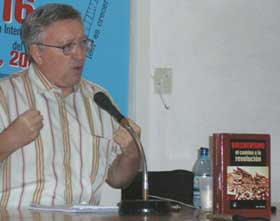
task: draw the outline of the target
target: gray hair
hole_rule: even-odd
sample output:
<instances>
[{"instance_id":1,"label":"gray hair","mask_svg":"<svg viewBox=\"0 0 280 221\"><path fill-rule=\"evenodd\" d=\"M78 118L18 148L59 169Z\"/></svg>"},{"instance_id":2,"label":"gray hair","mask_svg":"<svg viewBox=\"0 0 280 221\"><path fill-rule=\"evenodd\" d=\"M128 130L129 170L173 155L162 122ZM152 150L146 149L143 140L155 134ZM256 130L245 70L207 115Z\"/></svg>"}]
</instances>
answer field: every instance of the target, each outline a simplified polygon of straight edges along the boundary
<instances>
[{"instance_id":1,"label":"gray hair","mask_svg":"<svg viewBox=\"0 0 280 221\"><path fill-rule=\"evenodd\" d=\"M58 4L47 4L36 9L30 14L26 18L22 25L21 38L23 42L25 47L25 51L30 61L34 61L30 53L30 46L35 43L37 43L41 40L42 36L41 36L45 29L49 26L55 22L67 19L74 19L79 20L82 24L82 19L80 13L70 5L62 4Z\"/></svg>"}]
</instances>

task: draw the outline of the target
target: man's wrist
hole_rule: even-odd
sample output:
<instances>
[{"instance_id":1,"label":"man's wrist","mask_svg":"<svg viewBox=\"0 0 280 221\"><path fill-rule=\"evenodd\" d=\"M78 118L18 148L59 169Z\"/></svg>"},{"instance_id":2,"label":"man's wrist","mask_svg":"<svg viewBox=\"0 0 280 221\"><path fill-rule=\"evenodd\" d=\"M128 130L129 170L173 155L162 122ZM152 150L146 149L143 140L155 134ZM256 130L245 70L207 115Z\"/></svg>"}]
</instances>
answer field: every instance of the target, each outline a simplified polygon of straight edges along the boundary
<instances>
[{"instance_id":1,"label":"man's wrist","mask_svg":"<svg viewBox=\"0 0 280 221\"><path fill-rule=\"evenodd\" d=\"M17 140L16 136L11 133L8 129L5 129L0 135L0 152L1 156L0 158L6 158L16 149L17 149Z\"/></svg>"}]
</instances>

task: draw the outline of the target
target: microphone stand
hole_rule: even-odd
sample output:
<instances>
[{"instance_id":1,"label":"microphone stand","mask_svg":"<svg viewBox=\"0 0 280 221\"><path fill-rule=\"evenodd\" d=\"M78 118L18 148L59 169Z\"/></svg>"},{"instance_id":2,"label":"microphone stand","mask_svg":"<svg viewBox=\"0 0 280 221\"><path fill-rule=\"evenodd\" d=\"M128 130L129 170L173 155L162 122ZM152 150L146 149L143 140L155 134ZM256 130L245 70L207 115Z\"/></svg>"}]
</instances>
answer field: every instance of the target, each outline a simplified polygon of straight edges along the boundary
<instances>
[{"instance_id":1,"label":"microphone stand","mask_svg":"<svg viewBox=\"0 0 280 221\"><path fill-rule=\"evenodd\" d=\"M167 213L170 211L171 205L169 201L159 200L155 199L153 200L149 200L149 188L147 164L146 158L143 146L138 137L133 129L129 124L128 120L125 118L123 119L122 119L120 123L129 133L132 137L140 153L141 158L143 162L142 163L143 174L142 191L142 198L144 199L138 200L122 200L119 204L119 214L122 215L130 215L141 214L145 215L150 214L162 214Z\"/></svg>"}]
</instances>

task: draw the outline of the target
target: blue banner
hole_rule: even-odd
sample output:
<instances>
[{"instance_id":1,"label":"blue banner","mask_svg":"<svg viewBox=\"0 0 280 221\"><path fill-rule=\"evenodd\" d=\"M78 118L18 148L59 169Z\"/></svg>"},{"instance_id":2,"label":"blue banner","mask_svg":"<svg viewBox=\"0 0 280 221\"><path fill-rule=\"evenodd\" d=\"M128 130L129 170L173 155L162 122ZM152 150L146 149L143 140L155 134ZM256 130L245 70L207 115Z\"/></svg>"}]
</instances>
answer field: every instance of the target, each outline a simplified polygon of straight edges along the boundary
<instances>
[{"instance_id":1,"label":"blue banner","mask_svg":"<svg viewBox=\"0 0 280 221\"><path fill-rule=\"evenodd\" d=\"M112 0L84 0L80 1L74 0L47 1L39 0L2 0L0 4L0 14L2 14L0 22L0 42L1 46L0 55L0 78L15 72L19 71L28 67L29 62L25 53L23 44L20 37L21 24L26 16L39 6L48 3L62 3L69 4L81 12L83 19L86 33L90 39L94 40L95 48L88 55L84 71L84 77L89 80L97 83L101 85L109 91L124 114L128 113L128 94L129 72L129 5L129 0L114 1Z\"/></svg>"}]
</instances>

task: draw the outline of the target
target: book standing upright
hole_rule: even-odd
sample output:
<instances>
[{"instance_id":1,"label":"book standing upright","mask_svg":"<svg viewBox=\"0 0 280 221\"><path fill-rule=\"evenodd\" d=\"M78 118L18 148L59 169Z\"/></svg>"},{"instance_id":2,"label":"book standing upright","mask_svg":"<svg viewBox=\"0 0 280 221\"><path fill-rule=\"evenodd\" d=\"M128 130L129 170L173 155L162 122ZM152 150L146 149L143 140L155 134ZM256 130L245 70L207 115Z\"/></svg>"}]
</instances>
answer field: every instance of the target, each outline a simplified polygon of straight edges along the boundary
<instances>
[{"instance_id":1,"label":"book standing upright","mask_svg":"<svg viewBox=\"0 0 280 221\"><path fill-rule=\"evenodd\" d=\"M262 217L269 217L271 214L271 189L270 166L270 135L266 134L241 134L217 133L213 135L213 190L214 194L213 201L213 209L214 213L234 215L241 215L251 217L261 216Z\"/></svg>"}]
</instances>

